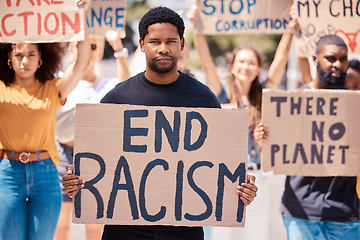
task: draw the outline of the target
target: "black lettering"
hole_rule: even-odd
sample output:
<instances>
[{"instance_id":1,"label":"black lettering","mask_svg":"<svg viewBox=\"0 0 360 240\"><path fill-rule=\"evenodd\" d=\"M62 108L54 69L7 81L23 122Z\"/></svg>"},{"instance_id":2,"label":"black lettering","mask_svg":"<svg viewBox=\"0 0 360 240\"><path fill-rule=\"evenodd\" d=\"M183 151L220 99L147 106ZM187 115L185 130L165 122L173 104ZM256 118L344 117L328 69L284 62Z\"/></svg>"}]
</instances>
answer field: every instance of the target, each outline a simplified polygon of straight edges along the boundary
<instances>
[{"instance_id":1,"label":"black lettering","mask_svg":"<svg viewBox=\"0 0 360 240\"><path fill-rule=\"evenodd\" d=\"M297 160L299 153L300 153L304 164L308 164L308 161L306 156L305 151L302 144L301 143L297 143L295 147L295 149L292 163L295 164Z\"/></svg>"},{"instance_id":2,"label":"black lettering","mask_svg":"<svg viewBox=\"0 0 360 240\"><path fill-rule=\"evenodd\" d=\"M315 157L317 161L320 164L324 163L323 162L323 153L324 145L321 145L320 153L317 149L317 146L314 144L312 144L311 147L311 164L314 164L315 162Z\"/></svg>"},{"instance_id":3,"label":"black lettering","mask_svg":"<svg viewBox=\"0 0 360 240\"><path fill-rule=\"evenodd\" d=\"M316 141L316 136L317 136L319 141L322 142L323 142L324 128L324 126L325 122L321 121L320 124L320 128L318 128L317 123L318 122L314 121L312 123L312 140L315 141Z\"/></svg>"},{"instance_id":4,"label":"black lettering","mask_svg":"<svg viewBox=\"0 0 360 240\"><path fill-rule=\"evenodd\" d=\"M301 106L302 98L299 97L298 100L298 102L296 102L294 101L294 97L292 97L290 98L291 102L290 105L291 111L291 115L294 115L294 110L297 110L297 114L300 114L301 113L300 109L301 111Z\"/></svg>"},{"instance_id":5,"label":"black lettering","mask_svg":"<svg viewBox=\"0 0 360 240\"><path fill-rule=\"evenodd\" d=\"M270 102L276 102L276 115L278 118L281 114L280 107L281 109L281 103L285 102L287 101L287 97L271 97Z\"/></svg>"},{"instance_id":6,"label":"black lettering","mask_svg":"<svg viewBox=\"0 0 360 240\"><path fill-rule=\"evenodd\" d=\"M339 122L338 123L334 123L329 129L329 135L330 139L334 141L338 140L343 137L343 136L345 133L345 127L343 123Z\"/></svg>"}]
</instances>

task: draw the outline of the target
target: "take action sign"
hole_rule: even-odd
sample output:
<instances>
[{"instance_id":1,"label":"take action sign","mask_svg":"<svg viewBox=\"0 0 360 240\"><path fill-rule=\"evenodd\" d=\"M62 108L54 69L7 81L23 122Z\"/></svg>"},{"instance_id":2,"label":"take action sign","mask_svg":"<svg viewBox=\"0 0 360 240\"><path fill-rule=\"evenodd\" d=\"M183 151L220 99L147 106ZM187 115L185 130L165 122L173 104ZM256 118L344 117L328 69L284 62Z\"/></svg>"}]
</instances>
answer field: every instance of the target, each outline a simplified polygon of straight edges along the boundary
<instances>
[{"instance_id":1,"label":"take action sign","mask_svg":"<svg viewBox=\"0 0 360 240\"><path fill-rule=\"evenodd\" d=\"M360 176L360 144L359 140L360 132L360 127L358 123L360 116L360 111L356 104L360 102L360 91L340 90L296 90L292 91L272 90L263 90L263 99L262 116L263 122L269 127L269 138L263 143L261 162L263 171L272 171L277 174L312 176Z\"/></svg>"},{"instance_id":2,"label":"take action sign","mask_svg":"<svg viewBox=\"0 0 360 240\"><path fill-rule=\"evenodd\" d=\"M244 226L245 208L235 190L237 186L246 180L246 173L248 130L248 111L244 109L218 109L155 107L111 104L80 104L76 106L75 127L75 174L80 176L86 181L85 186L74 198L73 223L91 223L137 225L221 226L235 226L239 227Z\"/></svg>"},{"instance_id":3,"label":"take action sign","mask_svg":"<svg viewBox=\"0 0 360 240\"><path fill-rule=\"evenodd\" d=\"M84 24L83 9L79 8L74 0L0 0L0 42L52 42L75 41L84 40Z\"/></svg>"}]
</instances>

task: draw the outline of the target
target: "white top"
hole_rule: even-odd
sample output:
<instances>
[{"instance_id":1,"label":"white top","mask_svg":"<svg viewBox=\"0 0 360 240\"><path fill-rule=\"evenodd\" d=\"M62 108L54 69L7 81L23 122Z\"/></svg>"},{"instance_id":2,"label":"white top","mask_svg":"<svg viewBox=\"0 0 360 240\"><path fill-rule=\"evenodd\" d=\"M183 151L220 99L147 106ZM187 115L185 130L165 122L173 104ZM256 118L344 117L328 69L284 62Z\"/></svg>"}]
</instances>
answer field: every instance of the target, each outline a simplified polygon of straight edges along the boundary
<instances>
[{"instance_id":1,"label":"white top","mask_svg":"<svg viewBox=\"0 0 360 240\"><path fill-rule=\"evenodd\" d=\"M117 78L109 78L101 79L97 77L94 82L89 82L81 79L74 89L68 96L66 102L64 106L60 107L57 113L57 121L55 129L55 136L57 140L61 143L66 143L70 142L74 140L74 124L75 110L76 104L81 103L99 103L102 98L120 82Z\"/></svg>"}]
</instances>

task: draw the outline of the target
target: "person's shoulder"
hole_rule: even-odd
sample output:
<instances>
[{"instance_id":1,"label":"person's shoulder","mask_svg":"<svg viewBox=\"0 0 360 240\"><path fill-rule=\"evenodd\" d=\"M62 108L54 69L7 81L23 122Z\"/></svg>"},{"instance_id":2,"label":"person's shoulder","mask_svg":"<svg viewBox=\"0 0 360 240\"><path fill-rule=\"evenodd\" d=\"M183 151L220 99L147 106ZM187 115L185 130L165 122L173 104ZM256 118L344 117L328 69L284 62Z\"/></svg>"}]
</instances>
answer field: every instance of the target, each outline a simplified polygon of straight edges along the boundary
<instances>
[{"instance_id":1,"label":"person's shoulder","mask_svg":"<svg viewBox=\"0 0 360 240\"><path fill-rule=\"evenodd\" d=\"M119 78L102 78L99 80L99 84L103 84L116 83L116 84L120 82L118 79Z\"/></svg>"},{"instance_id":2,"label":"person's shoulder","mask_svg":"<svg viewBox=\"0 0 360 240\"><path fill-rule=\"evenodd\" d=\"M56 88L57 90L58 81L62 78L57 77L49 80L48 80L41 84L42 86L43 87L47 89L48 88Z\"/></svg>"},{"instance_id":3,"label":"person's shoulder","mask_svg":"<svg viewBox=\"0 0 360 240\"><path fill-rule=\"evenodd\" d=\"M136 81L138 81L139 76L141 73L129 78L129 79L123 82L120 82L113 88L102 98L101 103L111 103L113 102L121 96L128 95L126 94L131 94L131 92L134 88L132 87Z\"/></svg>"},{"instance_id":4,"label":"person's shoulder","mask_svg":"<svg viewBox=\"0 0 360 240\"><path fill-rule=\"evenodd\" d=\"M298 88L298 89L302 90L307 89L311 89L309 85L310 84L304 84L304 85Z\"/></svg>"},{"instance_id":5,"label":"person's shoulder","mask_svg":"<svg viewBox=\"0 0 360 240\"><path fill-rule=\"evenodd\" d=\"M210 90L210 88L203 83L192 77L186 74L182 73L183 77L184 77L184 81L187 87L188 87L198 96L202 96L202 99L206 102L208 103L208 107L220 108L221 107L218 99L214 93Z\"/></svg>"},{"instance_id":6,"label":"person's shoulder","mask_svg":"<svg viewBox=\"0 0 360 240\"><path fill-rule=\"evenodd\" d=\"M184 81L187 86L190 86L194 88L197 88L206 92L211 92L210 88L203 83L196 79L186 74L181 72L181 77L182 77Z\"/></svg>"},{"instance_id":7,"label":"person's shoulder","mask_svg":"<svg viewBox=\"0 0 360 240\"><path fill-rule=\"evenodd\" d=\"M127 87L131 85L136 81L137 81L137 76L139 75L134 75L136 76L133 76L126 80L122 82L117 81L117 83L113 90L120 90Z\"/></svg>"}]
</instances>

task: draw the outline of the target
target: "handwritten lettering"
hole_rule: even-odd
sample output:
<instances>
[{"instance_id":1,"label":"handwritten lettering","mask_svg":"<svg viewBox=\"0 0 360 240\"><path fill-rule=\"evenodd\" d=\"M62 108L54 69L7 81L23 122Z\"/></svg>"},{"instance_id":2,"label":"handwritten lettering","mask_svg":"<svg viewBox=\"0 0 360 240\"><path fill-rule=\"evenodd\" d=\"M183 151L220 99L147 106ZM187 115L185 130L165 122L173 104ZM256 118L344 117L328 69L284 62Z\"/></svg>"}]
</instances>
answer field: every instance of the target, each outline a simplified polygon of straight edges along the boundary
<instances>
[{"instance_id":1,"label":"handwritten lettering","mask_svg":"<svg viewBox=\"0 0 360 240\"><path fill-rule=\"evenodd\" d=\"M174 165L164 159L156 159L148 163L144 168L142 176L139 180L138 195L135 191L137 183L132 175L130 162L125 156L121 156L114 172L114 177L110 197L107 204L107 211L106 218L110 219L113 218L116 199L119 194L125 193L128 197L130 211L132 219L135 220L140 218L139 211L143 219L149 222L157 222L164 218L167 214L174 214L168 212L166 206L162 205L157 213L150 214L146 205L146 184L151 178L151 171L156 168L162 168L163 172L169 171L171 167L176 167L176 191L176 196L174 204L175 208L175 220L180 221L183 217L189 221L199 222L208 219L213 215L215 206L216 221L222 221L223 212L222 212L225 187L225 178L229 179L233 183L238 183L239 185L245 181L245 163L240 163L232 172L225 163L220 163L216 167L211 161L199 161L194 163L190 166L188 171L184 174L184 162L180 160ZM95 199L97 204L97 210L96 219L104 218L105 205L104 201L105 197L101 195L95 184L101 181L106 172L105 165L103 158L96 154L88 152L80 152L75 155L74 165L75 163L75 173L81 175L80 166L81 161L94 161L98 162L100 169L99 173L90 180L85 183L85 187L75 196L75 217L81 218L81 200L83 191L89 191ZM218 181L216 199L211 199L207 193L196 184L196 170L200 168L218 172ZM184 186L197 194L202 200L205 206L205 212L198 214L187 213L183 214L183 199L182 194ZM244 204L238 196L238 201L236 221L240 223L243 219ZM120 184L122 178L124 183Z\"/></svg>"},{"instance_id":2,"label":"handwritten lettering","mask_svg":"<svg viewBox=\"0 0 360 240\"><path fill-rule=\"evenodd\" d=\"M279 117L281 116L281 109L285 107L285 106L289 108L290 115L300 115L303 108L306 115L322 115L337 116L337 104L339 99L336 97L332 98L331 97L327 103L324 98L320 97L312 98L314 97L308 97L304 98L300 97L297 98L284 96L272 96L269 101L276 104L276 116ZM287 100L290 99L290 101ZM304 103L306 104L301 104Z\"/></svg>"},{"instance_id":3,"label":"handwritten lettering","mask_svg":"<svg viewBox=\"0 0 360 240\"><path fill-rule=\"evenodd\" d=\"M41 36L43 32L50 35L55 35L59 33L63 35L69 34L65 31L69 28L75 33L80 33L80 17L79 13L74 13L72 16L64 12L49 12L44 14L31 11L26 11L16 14L8 14L4 15L1 19L1 26L0 37L2 32L6 37L12 36L18 33L27 36L29 35L29 26L35 25L33 23L37 24L37 34ZM17 27L10 23L21 21L23 24L17 26ZM33 34L33 32L30 33Z\"/></svg>"},{"instance_id":4,"label":"handwritten lettering","mask_svg":"<svg viewBox=\"0 0 360 240\"><path fill-rule=\"evenodd\" d=\"M43 2L44 3L47 5L52 5L63 4L63 0L12 0L6 0L6 3L7 7L11 7L12 6L12 2L16 2L15 5L17 7L25 5L20 3L22 3L27 2L31 4L31 6L41 6Z\"/></svg>"}]
</instances>

